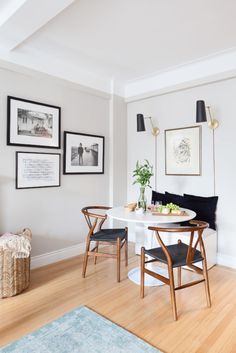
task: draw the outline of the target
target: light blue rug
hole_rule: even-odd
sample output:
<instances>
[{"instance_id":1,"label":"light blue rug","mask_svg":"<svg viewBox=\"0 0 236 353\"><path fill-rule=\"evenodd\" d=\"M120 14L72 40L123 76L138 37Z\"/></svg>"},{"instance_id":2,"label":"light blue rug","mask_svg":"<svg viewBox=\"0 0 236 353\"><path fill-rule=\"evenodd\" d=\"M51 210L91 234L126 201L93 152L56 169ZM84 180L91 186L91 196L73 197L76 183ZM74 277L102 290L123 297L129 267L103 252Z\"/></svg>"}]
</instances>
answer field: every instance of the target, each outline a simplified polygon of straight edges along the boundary
<instances>
[{"instance_id":1,"label":"light blue rug","mask_svg":"<svg viewBox=\"0 0 236 353\"><path fill-rule=\"evenodd\" d=\"M80 307L52 322L44 326L38 330L0 349L0 353L145 353L161 353L161 351L155 348L129 332L94 312L86 307Z\"/></svg>"}]
</instances>

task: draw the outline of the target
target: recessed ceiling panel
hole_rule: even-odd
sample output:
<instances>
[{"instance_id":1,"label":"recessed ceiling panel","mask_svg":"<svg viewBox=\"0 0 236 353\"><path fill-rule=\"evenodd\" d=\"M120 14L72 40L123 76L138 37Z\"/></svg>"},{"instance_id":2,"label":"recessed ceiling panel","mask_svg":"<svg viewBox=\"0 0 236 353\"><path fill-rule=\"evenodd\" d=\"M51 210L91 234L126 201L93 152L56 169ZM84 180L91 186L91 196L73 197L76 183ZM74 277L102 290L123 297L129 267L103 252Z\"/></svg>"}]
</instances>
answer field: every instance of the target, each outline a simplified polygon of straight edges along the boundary
<instances>
[{"instance_id":1,"label":"recessed ceiling panel","mask_svg":"<svg viewBox=\"0 0 236 353\"><path fill-rule=\"evenodd\" d=\"M136 0L78 0L68 8L57 16L21 45L21 50L39 50L43 53L52 56L52 66L53 64L53 56L61 56L68 65L77 63L92 73L118 77L126 80L130 80L155 73L205 57L231 48L236 46L236 23L235 19L236 7L236 0L230 0Z\"/></svg>"}]
</instances>

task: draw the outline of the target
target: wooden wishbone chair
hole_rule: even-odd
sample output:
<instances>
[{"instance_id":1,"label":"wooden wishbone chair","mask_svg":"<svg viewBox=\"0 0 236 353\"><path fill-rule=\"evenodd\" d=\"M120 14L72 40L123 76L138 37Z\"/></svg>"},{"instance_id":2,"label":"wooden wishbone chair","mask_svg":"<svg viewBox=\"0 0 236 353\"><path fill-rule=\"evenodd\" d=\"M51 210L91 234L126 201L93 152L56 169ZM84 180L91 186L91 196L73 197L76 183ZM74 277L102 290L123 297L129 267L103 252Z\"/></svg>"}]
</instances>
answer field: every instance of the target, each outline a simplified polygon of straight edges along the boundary
<instances>
[{"instance_id":1,"label":"wooden wishbone chair","mask_svg":"<svg viewBox=\"0 0 236 353\"><path fill-rule=\"evenodd\" d=\"M145 273L152 276L170 286L171 301L174 320L177 320L177 315L175 291L182 289L204 282L206 295L207 305L209 307L211 306L211 302L207 266L207 260L202 235L204 230L210 226L206 222L194 220L189 222L190 225L173 228L149 227L148 229L156 232L155 233L160 247L148 250L142 247L141 252L141 298L144 298L144 277ZM179 239L177 244L166 246L161 238L160 234L161 232L176 233L190 232L189 241L189 245L183 243ZM181 284L181 266L186 266L197 273L202 275L203 279L198 280L183 284ZM157 261L168 265L168 270L169 278L167 278L150 270L145 268L145 264ZM178 286L175 285L173 269L178 268ZM194 263L202 261L203 269L196 266ZM150 257L153 259L145 261L145 255ZM199 244L200 248L200 251L196 249ZM197 237L194 236L196 232Z\"/></svg>"},{"instance_id":2,"label":"wooden wishbone chair","mask_svg":"<svg viewBox=\"0 0 236 353\"><path fill-rule=\"evenodd\" d=\"M94 264L96 264L97 257L102 257L117 258L117 281L120 282L120 271L121 249L124 245L125 249L125 265L128 266L128 229L126 228L103 229L102 227L108 216L103 212L110 209L110 207L100 206L89 206L83 208L81 210L84 215L89 228L86 243L86 248L84 256L83 270L82 275L85 278L87 266L88 258L91 254L94 258ZM116 246L116 254L102 252L98 252L99 244L104 244ZM90 248L91 242L95 242L95 246L91 249Z\"/></svg>"}]
</instances>

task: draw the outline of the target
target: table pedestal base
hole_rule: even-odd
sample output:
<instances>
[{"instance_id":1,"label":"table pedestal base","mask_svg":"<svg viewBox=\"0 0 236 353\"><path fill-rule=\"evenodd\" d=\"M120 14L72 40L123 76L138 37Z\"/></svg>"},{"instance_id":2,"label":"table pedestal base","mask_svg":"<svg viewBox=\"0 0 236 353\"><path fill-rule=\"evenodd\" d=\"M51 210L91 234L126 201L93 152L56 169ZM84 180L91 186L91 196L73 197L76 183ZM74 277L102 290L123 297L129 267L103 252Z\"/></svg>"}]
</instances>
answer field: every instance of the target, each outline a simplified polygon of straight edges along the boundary
<instances>
[{"instance_id":1,"label":"table pedestal base","mask_svg":"<svg viewBox=\"0 0 236 353\"><path fill-rule=\"evenodd\" d=\"M141 269L138 267L135 268L128 272L128 278L136 284L139 285L141 284ZM146 265L146 268L163 276L168 278L168 272L166 269L162 268L157 265L151 263ZM144 282L145 286L159 286L164 285L164 283L147 274L145 274L145 278Z\"/></svg>"}]
</instances>

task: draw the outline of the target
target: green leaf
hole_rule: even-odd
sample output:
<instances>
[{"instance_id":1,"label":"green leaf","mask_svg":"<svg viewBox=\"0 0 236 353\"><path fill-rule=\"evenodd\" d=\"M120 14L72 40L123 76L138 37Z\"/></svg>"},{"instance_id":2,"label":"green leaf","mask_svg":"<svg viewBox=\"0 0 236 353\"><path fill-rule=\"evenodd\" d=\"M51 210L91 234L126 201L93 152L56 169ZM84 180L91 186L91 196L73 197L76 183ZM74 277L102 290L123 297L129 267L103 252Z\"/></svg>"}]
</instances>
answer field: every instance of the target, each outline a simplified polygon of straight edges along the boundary
<instances>
[{"instance_id":1,"label":"green leaf","mask_svg":"<svg viewBox=\"0 0 236 353\"><path fill-rule=\"evenodd\" d=\"M145 187L147 186L151 188L150 183L150 178L154 175L153 172L153 167L146 158L144 164L139 164L139 161L136 162L136 168L133 172L133 176L135 179L136 180L132 183L134 184L138 183L139 184L143 187Z\"/></svg>"}]
</instances>

